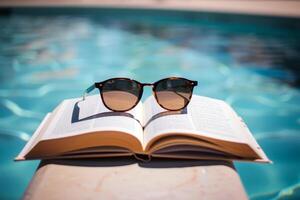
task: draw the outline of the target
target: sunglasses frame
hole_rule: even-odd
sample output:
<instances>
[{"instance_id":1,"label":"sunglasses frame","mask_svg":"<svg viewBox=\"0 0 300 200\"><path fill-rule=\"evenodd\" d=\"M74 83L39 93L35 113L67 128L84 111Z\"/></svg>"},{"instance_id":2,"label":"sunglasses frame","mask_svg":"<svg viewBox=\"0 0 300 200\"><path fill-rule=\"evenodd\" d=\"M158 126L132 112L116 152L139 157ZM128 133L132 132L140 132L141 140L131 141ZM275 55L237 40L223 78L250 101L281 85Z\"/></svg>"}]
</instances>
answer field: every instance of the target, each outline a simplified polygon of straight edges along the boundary
<instances>
[{"instance_id":1,"label":"sunglasses frame","mask_svg":"<svg viewBox=\"0 0 300 200\"><path fill-rule=\"evenodd\" d=\"M93 85L86 89L83 95L83 99L81 100L85 100L86 95L92 91L96 88L100 89L99 90L102 101L105 107L110 110L116 112L124 112L128 111L132 109L138 104L142 97L143 93L144 86L150 86L152 87L152 91L156 100L157 103L163 108L170 111L176 111L184 109L189 103L191 99L193 92L194 87L198 85L198 83L199 82L180 77L170 77L161 79L153 83L142 83L133 79L122 77L117 77L115 78L111 78L101 82L95 82ZM105 101L104 101L102 89L104 84L109 81L111 81L112 80L125 80L134 82L141 87L138 98L136 102L133 106L128 109L120 111L121 110L115 110L106 105ZM179 109L170 109L166 108L162 105L159 103L156 92L155 91L158 84L163 81L170 80L175 80L178 79L182 79L188 82L191 87L191 94L188 100L188 103L183 107Z\"/></svg>"}]
</instances>

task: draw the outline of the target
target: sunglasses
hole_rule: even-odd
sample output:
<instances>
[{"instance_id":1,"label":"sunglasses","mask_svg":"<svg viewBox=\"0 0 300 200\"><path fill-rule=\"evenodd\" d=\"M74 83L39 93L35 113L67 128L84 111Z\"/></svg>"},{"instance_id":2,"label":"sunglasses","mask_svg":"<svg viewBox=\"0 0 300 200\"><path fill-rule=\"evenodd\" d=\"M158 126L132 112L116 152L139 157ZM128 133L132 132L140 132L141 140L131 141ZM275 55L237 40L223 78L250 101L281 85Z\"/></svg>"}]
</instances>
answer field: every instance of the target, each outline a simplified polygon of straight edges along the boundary
<instances>
[{"instance_id":1,"label":"sunglasses","mask_svg":"<svg viewBox=\"0 0 300 200\"><path fill-rule=\"evenodd\" d=\"M143 91L143 86L151 86L156 100L159 105L163 108L170 111L177 111L182 109L186 107L190 101L192 96L194 86L198 85L197 81L194 81L183 78L177 77L170 77L158 81L154 83L141 83L135 80L130 79L126 78L114 78L106 80L102 82L97 82L85 90L83 97L83 100L85 100L86 95L92 91L96 88L98 88L103 102L106 108L110 110L118 112L122 112L130 110L136 106L142 97Z\"/></svg>"}]
</instances>

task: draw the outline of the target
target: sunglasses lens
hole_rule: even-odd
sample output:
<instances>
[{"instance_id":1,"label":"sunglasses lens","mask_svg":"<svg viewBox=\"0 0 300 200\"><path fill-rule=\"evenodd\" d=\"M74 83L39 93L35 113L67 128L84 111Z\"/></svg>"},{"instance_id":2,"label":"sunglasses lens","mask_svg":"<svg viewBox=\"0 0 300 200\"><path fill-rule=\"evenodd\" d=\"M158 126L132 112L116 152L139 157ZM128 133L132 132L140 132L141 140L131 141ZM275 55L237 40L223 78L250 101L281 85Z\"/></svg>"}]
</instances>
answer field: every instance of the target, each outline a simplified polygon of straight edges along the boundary
<instances>
[{"instance_id":1,"label":"sunglasses lens","mask_svg":"<svg viewBox=\"0 0 300 200\"><path fill-rule=\"evenodd\" d=\"M103 83L101 90L102 95L102 99L106 106L110 109L114 111L125 111L129 110L135 106L138 103L140 94L142 88L140 84L137 82L131 80L125 79L112 79Z\"/></svg>"},{"instance_id":2,"label":"sunglasses lens","mask_svg":"<svg viewBox=\"0 0 300 200\"><path fill-rule=\"evenodd\" d=\"M171 79L166 79L159 81L156 85L154 89L155 95L158 102L162 107L168 110L179 110L184 108L189 102L192 95L193 86L190 82L190 81L185 79L179 78L169 78Z\"/></svg>"}]
</instances>

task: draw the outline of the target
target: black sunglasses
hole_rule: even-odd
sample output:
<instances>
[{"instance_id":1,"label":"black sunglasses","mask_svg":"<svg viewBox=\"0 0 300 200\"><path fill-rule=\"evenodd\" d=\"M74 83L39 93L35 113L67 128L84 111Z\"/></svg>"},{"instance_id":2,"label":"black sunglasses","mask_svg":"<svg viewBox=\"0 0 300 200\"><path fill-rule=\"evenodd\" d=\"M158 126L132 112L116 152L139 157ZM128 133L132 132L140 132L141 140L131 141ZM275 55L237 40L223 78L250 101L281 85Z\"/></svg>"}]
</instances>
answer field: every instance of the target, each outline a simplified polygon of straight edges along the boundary
<instances>
[{"instance_id":1,"label":"black sunglasses","mask_svg":"<svg viewBox=\"0 0 300 200\"><path fill-rule=\"evenodd\" d=\"M83 101L85 99L86 95L96 88L98 88L100 92L102 100L105 106L110 110L118 112L122 112L130 110L136 106L142 97L143 91L143 86L151 86L156 100L161 107L167 110L173 111L177 111L182 109L186 107L190 101L192 96L194 86L198 85L197 81L194 81L183 78L177 77L170 77L158 81L154 83L141 83L135 80L130 79L126 78L114 78L106 80L102 82L97 82L85 90L83 97Z\"/></svg>"}]
</instances>

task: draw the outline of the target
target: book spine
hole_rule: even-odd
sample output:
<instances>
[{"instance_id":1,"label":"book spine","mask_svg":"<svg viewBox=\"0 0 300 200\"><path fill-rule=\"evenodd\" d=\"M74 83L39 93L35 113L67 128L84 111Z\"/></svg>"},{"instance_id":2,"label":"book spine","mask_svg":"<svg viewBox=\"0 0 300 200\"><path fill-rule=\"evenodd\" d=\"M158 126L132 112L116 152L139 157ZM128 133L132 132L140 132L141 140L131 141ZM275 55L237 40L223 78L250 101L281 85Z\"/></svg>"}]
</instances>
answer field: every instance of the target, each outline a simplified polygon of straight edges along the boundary
<instances>
[{"instance_id":1,"label":"book spine","mask_svg":"<svg viewBox=\"0 0 300 200\"><path fill-rule=\"evenodd\" d=\"M133 156L138 160L145 162L150 162L152 158L151 155L147 154L140 154L134 153Z\"/></svg>"}]
</instances>

